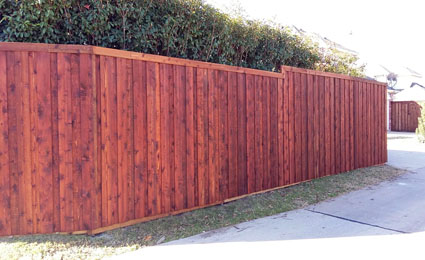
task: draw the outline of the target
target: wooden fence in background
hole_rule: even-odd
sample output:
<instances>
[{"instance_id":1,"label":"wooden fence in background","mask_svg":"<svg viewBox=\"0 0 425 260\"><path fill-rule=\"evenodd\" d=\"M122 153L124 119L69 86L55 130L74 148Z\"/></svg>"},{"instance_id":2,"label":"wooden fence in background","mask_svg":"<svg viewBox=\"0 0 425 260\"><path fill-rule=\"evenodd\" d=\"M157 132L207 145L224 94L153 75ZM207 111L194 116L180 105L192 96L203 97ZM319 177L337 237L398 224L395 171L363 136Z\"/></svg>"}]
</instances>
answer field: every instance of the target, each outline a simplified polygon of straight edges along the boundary
<instances>
[{"instance_id":1,"label":"wooden fence in background","mask_svg":"<svg viewBox=\"0 0 425 260\"><path fill-rule=\"evenodd\" d=\"M317 178L386 162L385 107L386 89L384 84L341 75L282 67L282 73L277 73L87 46L16 43L0 43L0 235L30 234L59 232L96 233L113 228L220 203L246 195Z\"/></svg>"},{"instance_id":2,"label":"wooden fence in background","mask_svg":"<svg viewBox=\"0 0 425 260\"><path fill-rule=\"evenodd\" d=\"M418 119L421 114L421 106L417 102L411 101L402 101L394 102L394 100L391 104L391 130L394 131L415 132L418 126Z\"/></svg>"}]
</instances>

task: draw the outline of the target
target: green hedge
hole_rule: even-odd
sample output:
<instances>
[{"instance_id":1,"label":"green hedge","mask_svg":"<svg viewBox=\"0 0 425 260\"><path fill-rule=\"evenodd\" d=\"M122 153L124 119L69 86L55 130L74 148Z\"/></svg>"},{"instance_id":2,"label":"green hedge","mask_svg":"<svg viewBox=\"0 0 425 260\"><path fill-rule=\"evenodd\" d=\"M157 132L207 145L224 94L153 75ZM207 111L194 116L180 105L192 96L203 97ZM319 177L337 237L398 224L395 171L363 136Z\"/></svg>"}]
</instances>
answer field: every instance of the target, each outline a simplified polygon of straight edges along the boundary
<instances>
[{"instance_id":1,"label":"green hedge","mask_svg":"<svg viewBox=\"0 0 425 260\"><path fill-rule=\"evenodd\" d=\"M425 102L421 102L420 105L422 106L421 110L421 114L419 118L418 119L418 126L416 130L416 134L420 142L425 143Z\"/></svg>"},{"instance_id":2,"label":"green hedge","mask_svg":"<svg viewBox=\"0 0 425 260\"><path fill-rule=\"evenodd\" d=\"M85 44L176 57L233 65L278 72L281 64L291 66L350 74L356 76L361 76L362 68L355 65L356 57L338 53L330 55L321 50L308 39L294 34L284 27L272 26L259 21L253 21L241 18L234 18L221 12L200 0L137 0L133 1L103 0L0 0L0 41L34 42L72 44Z\"/></svg>"}]
</instances>

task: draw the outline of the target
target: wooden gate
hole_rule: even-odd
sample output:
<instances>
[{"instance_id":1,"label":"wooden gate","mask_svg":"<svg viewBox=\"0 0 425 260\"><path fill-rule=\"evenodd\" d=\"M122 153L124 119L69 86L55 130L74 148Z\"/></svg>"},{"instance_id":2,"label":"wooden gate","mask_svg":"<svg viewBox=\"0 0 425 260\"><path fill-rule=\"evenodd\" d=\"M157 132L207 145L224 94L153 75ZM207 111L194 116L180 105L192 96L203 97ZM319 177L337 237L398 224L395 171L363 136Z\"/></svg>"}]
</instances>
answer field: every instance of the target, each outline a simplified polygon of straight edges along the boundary
<instances>
[{"instance_id":1,"label":"wooden gate","mask_svg":"<svg viewBox=\"0 0 425 260\"><path fill-rule=\"evenodd\" d=\"M415 132L418 125L418 119L421 113L421 106L417 102L411 101L400 101L398 102L391 102L391 130L394 131Z\"/></svg>"}]
</instances>

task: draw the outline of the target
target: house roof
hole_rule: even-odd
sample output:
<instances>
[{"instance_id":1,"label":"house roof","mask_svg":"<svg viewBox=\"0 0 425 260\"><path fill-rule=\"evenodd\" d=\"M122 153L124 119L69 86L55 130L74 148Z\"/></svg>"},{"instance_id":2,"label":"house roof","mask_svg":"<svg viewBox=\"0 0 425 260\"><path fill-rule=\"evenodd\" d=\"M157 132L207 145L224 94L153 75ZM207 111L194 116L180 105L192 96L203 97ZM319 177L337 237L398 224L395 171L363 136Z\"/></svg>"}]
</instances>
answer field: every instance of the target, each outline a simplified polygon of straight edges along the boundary
<instances>
[{"instance_id":1,"label":"house roof","mask_svg":"<svg viewBox=\"0 0 425 260\"><path fill-rule=\"evenodd\" d=\"M395 95L393 101L425 101L425 88L423 85L413 82L410 87L402 91Z\"/></svg>"}]
</instances>

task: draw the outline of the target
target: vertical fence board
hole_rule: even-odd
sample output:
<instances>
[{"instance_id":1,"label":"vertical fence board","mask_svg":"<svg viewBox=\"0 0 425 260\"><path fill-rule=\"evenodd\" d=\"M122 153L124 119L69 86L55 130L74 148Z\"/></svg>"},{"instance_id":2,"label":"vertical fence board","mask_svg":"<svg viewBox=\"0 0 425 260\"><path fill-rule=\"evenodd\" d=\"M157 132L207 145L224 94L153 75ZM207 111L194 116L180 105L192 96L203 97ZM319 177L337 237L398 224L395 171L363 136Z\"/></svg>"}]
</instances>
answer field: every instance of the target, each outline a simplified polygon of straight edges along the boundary
<instances>
[{"instance_id":1,"label":"vertical fence board","mask_svg":"<svg viewBox=\"0 0 425 260\"><path fill-rule=\"evenodd\" d=\"M238 184L238 172L239 174L238 165L238 125L238 107L237 103L238 99L237 87L238 81L237 74L233 72L229 72L228 75L228 134L229 156L228 167L228 188L229 192L228 197L234 197L238 196L239 185Z\"/></svg>"},{"instance_id":2,"label":"vertical fence board","mask_svg":"<svg viewBox=\"0 0 425 260\"><path fill-rule=\"evenodd\" d=\"M330 137L331 139L330 130L330 85L329 80L331 80L327 77L326 76L325 81L324 98L326 99L322 102L324 102L325 110L324 118L325 126L324 130L325 132L325 175L330 175L331 173L331 155L330 157L331 151L331 146Z\"/></svg>"},{"instance_id":3,"label":"vertical fence board","mask_svg":"<svg viewBox=\"0 0 425 260\"><path fill-rule=\"evenodd\" d=\"M286 80L283 80L283 125L284 123L283 130L284 131L283 138L283 148L284 162L283 160L284 166L284 174L283 172L284 178L283 183L284 185L289 184L290 180L290 166L289 135L289 127L290 129L289 120L289 76L288 78L289 73L284 73Z\"/></svg>"},{"instance_id":4,"label":"vertical fence board","mask_svg":"<svg viewBox=\"0 0 425 260\"><path fill-rule=\"evenodd\" d=\"M315 157L316 153L314 152L315 146L315 127L314 122L315 122L314 99L314 75L308 75L307 82L307 109L308 119L307 123L308 139L308 145L307 149L308 153L308 179L313 179L315 174L315 162L316 158Z\"/></svg>"},{"instance_id":5,"label":"vertical fence board","mask_svg":"<svg viewBox=\"0 0 425 260\"><path fill-rule=\"evenodd\" d=\"M285 137L286 133L285 120L286 117L284 103L285 103L284 94L284 85L282 80L278 78L277 83L277 114L278 118L277 140L278 164L278 171L279 176L278 181L278 186L283 186L285 183L285 170L286 162L285 164L286 158Z\"/></svg>"},{"instance_id":6,"label":"vertical fence board","mask_svg":"<svg viewBox=\"0 0 425 260\"><path fill-rule=\"evenodd\" d=\"M161 203L161 213L171 212L171 182L173 181L171 178L171 172L173 169L170 163L170 152L171 148L170 137L170 121L172 120L170 117L170 110L171 106L170 99L170 89L173 85L173 76L172 65L162 64L160 66L160 86L161 106L161 110L160 114L161 118L161 145L160 150L161 158L161 182L162 186Z\"/></svg>"},{"instance_id":7,"label":"vertical fence board","mask_svg":"<svg viewBox=\"0 0 425 260\"><path fill-rule=\"evenodd\" d=\"M262 80L262 76L255 76L255 158L255 178L256 176L255 183L255 191L258 191L262 189L263 179L263 155L264 157L263 150L263 139L262 141L263 135L263 101Z\"/></svg>"},{"instance_id":8,"label":"vertical fence board","mask_svg":"<svg viewBox=\"0 0 425 260\"><path fill-rule=\"evenodd\" d=\"M52 182L53 192L52 196L53 204L53 231L60 231L60 194L59 186L60 188L59 169L59 158L58 156L59 152L58 119L58 74L57 57L57 53L51 53L50 56L50 74L51 94L50 92L52 103L51 109L52 139ZM29 97L29 93L27 93L25 100L28 100L25 104L29 104ZM23 90L29 89L24 86L29 84L24 82L23 86ZM94 182L90 180L88 185ZM30 150L25 148L25 152ZM26 78L23 74L22 79ZM29 113L24 113L27 114L29 120ZM91 218L90 214L88 218L92 219ZM27 63L26 65L22 67L27 67ZM28 138L29 140L29 133Z\"/></svg>"},{"instance_id":9,"label":"vertical fence board","mask_svg":"<svg viewBox=\"0 0 425 260\"><path fill-rule=\"evenodd\" d=\"M255 183L256 179L255 174L256 174L255 167L255 148L256 144L255 139L255 113L256 109L255 96L255 77L252 75L246 75L246 105L247 115L246 119L247 127L247 138L246 136L247 144L247 173L246 171L247 179L247 192L251 193L255 191Z\"/></svg>"},{"instance_id":10,"label":"vertical fence board","mask_svg":"<svg viewBox=\"0 0 425 260\"><path fill-rule=\"evenodd\" d=\"M319 78L319 94L320 106L319 115L320 113L319 125L318 125L320 133L320 148L319 146L320 153L318 154L320 159L320 163L319 168L320 171L319 176L321 177L326 175L325 164L325 122L324 118L325 110L325 79L322 75Z\"/></svg>"},{"instance_id":11,"label":"vertical fence board","mask_svg":"<svg viewBox=\"0 0 425 260\"><path fill-rule=\"evenodd\" d=\"M187 170L186 181L187 203L186 207L191 208L195 206L196 189L195 174L195 124L194 120L195 110L195 95L194 74L196 73L192 67L186 67L186 83L185 81L186 89L186 128L186 157L187 164L186 168Z\"/></svg>"},{"instance_id":12,"label":"vertical fence board","mask_svg":"<svg viewBox=\"0 0 425 260\"><path fill-rule=\"evenodd\" d=\"M208 186L209 188L208 163L209 162L208 155L208 115L209 117L208 108L208 77L207 70L203 69L197 69L197 81L196 85L197 101L197 135L198 171L198 198L200 206L209 204L208 196L209 194Z\"/></svg>"},{"instance_id":13,"label":"vertical fence board","mask_svg":"<svg viewBox=\"0 0 425 260\"><path fill-rule=\"evenodd\" d=\"M208 86L209 90L208 97L208 132L209 130L208 138L209 136L208 145L208 154L209 162L208 166L209 178L209 203L215 203L218 199L218 185L219 161L218 149L219 141L218 130L219 116L218 111L219 113L218 93L219 95L217 80L217 71L213 70L208 70Z\"/></svg>"},{"instance_id":14,"label":"vertical fence board","mask_svg":"<svg viewBox=\"0 0 425 260\"><path fill-rule=\"evenodd\" d=\"M307 75L302 73L301 78L301 104L300 102L302 109L301 117L302 123L301 121L301 126L302 134L301 132L302 140L302 149L301 147L302 155L302 161L301 159L302 167L302 175L301 180L303 181L308 180L308 126L307 128L308 120L308 109L304 109L307 107Z\"/></svg>"},{"instance_id":15,"label":"vertical fence board","mask_svg":"<svg viewBox=\"0 0 425 260\"><path fill-rule=\"evenodd\" d=\"M218 150L219 156L218 160L219 162L219 194L218 198L221 200L227 199L229 195L229 189L228 185L229 177L229 142L228 105L228 72L218 71L218 97L219 103L218 107L219 113L219 122L218 126L219 134Z\"/></svg>"},{"instance_id":16,"label":"vertical fence board","mask_svg":"<svg viewBox=\"0 0 425 260\"><path fill-rule=\"evenodd\" d=\"M270 182L271 178L270 173L270 85L269 78L263 77L263 83L259 87L262 94L262 134L261 139L262 137L261 146L262 144L263 164L263 168L259 170L262 171L262 185L260 189L261 190L270 188Z\"/></svg>"},{"instance_id":17,"label":"vertical fence board","mask_svg":"<svg viewBox=\"0 0 425 260\"><path fill-rule=\"evenodd\" d=\"M7 91L8 93L7 80L7 60L5 52L0 52L0 134L0 170L1 174L0 183L0 236L12 235L11 225L10 194L10 183L9 160L9 146L8 113L9 115L8 106L8 98Z\"/></svg>"},{"instance_id":18,"label":"vertical fence board","mask_svg":"<svg viewBox=\"0 0 425 260\"><path fill-rule=\"evenodd\" d=\"M147 190L148 184L147 173L148 169L147 156L148 149L147 138L147 91L146 84L147 86L146 75L146 63L142 61L133 61L133 83L134 117L134 159L135 191L135 218L141 218L147 216L147 201L148 197ZM173 180L170 176L170 181L174 181ZM173 165L169 167L172 169Z\"/></svg>"},{"instance_id":19,"label":"vertical fence board","mask_svg":"<svg viewBox=\"0 0 425 260\"><path fill-rule=\"evenodd\" d=\"M147 93L147 128L148 150L148 171L147 175L148 185L148 215L155 215L160 213L161 207L161 199L160 167L160 156L159 152L160 134L160 103L159 72L159 64L152 62L146 62L146 73L147 81L146 85ZM180 174L176 174L176 182L177 186L179 203L178 206L183 208L184 202L184 192L183 188L184 178L182 172L184 151L180 151L175 154L180 157L175 161L179 161L178 169L176 164L176 171ZM176 142L176 150L177 146L181 149L184 143L181 123L178 122L184 114L184 105L181 103L177 110L178 110L178 115L175 119L175 124L179 126L175 128L179 130L179 143ZM179 67L177 75L180 79L175 81L175 86L180 86L176 89L180 89L179 95L181 102L184 100L184 93L181 87L183 81L182 77L184 68Z\"/></svg>"},{"instance_id":20,"label":"vertical fence board","mask_svg":"<svg viewBox=\"0 0 425 260\"><path fill-rule=\"evenodd\" d=\"M237 146L237 179L238 195L248 194L248 182L247 159L247 117L248 119L247 110L247 97L246 74L237 74L237 81L235 87L237 94L236 106L237 106Z\"/></svg>"},{"instance_id":21,"label":"vertical fence board","mask_svg":"<svg viewBox=\"0 0 425 260\"><path fill-rule=\"evenodd\" d=\"M289 146L289 183L294 183L296 182L295 171L296 173L295 164L295 112L294 114L295 108L295 102L294 73L290 72L291 73L287 73L288 77L289 86L288 87L288 103L289 107L288 110L288 116L289 136L288 140Z\"/></svg>"},{"instance_id":22,"label":"vertical fence board","mask_svg":"<svg viewBox=\"0 0 425 260\"><path fill-rule=\"evenodd\" d=\"M279 120L278 113L278 93L277 89L278 85L278 79L270 79L270 159L269 168L271 176L270 184L270 188L279 187L279 156L283 156L279 153L278 144L278 124Z\"/></svg>"}]
</instances>

